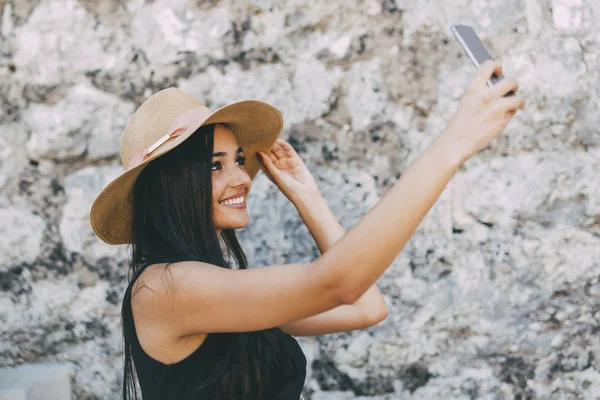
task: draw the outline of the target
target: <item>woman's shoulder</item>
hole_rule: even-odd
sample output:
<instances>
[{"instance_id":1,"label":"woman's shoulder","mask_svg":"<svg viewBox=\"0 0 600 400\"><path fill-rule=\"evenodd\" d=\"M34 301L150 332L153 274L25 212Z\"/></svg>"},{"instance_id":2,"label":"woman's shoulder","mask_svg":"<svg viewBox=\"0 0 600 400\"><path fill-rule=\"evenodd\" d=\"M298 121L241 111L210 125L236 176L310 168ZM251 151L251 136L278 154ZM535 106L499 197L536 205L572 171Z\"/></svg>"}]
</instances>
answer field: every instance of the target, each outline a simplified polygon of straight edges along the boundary
<instances>
[{"instance_id":1,"label":"woman's shoulder","mask_svg":"<svg viewBox=\"0 0 600 400\"><path fill-rule=\"evenodd\" d=\"M147 355L159 363L169 365L180 363L196 352L206 340L209 334L199 333L182 337L176 337L172 334L172 330L152 313L152 309L144 304L145 296L136 296L143 288L148 287L149 282L157 279L163 279L166 263L149 265L136 277L132 278L129 284L131 295L128 300L126 295L123 300L130 302L130 306L133 331L142 350Z\"/></svg>"}]
</instances>

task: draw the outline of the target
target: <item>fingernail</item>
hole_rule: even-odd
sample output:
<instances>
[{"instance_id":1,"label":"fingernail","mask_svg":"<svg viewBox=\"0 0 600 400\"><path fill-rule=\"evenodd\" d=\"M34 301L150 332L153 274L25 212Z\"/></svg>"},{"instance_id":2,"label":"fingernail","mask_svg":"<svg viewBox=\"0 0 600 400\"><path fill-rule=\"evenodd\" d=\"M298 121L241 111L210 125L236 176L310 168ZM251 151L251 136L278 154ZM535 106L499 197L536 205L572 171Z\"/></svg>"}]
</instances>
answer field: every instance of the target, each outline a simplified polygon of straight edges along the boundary
<instances>
[{"instance_id":1,"label":"fingernail","mask_svg":"<svg viewBox=\"0 0 600 400\"><path fill-rule=\"evenodd\" d=\"M257 152L256 154L257 158L261 161L263 160L263 156L262 156L261 152Z\"/></svg>"}]
</instances>

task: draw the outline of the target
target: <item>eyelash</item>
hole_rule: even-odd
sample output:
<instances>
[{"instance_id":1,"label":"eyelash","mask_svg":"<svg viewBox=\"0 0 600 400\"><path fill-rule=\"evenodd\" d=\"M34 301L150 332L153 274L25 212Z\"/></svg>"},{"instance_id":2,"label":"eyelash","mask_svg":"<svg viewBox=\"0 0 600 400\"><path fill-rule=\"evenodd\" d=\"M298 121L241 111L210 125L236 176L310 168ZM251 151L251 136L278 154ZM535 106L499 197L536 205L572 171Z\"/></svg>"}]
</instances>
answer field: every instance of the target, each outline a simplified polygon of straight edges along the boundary
<instances>
[{"instance_id":1,"label":"eyelash","mask_svg":"<svg viewBox=\"0 0 600 400\"><path fill-rule=\"evenodd\" d=\"M245 165L246 161L246 157L244 156L239 156L236 160L240 162L242 166ZM212 166L214 167L221 164L219 161L215 161ZM217 171L213 169L212 171Z\"/></svg>"}]
</instances>

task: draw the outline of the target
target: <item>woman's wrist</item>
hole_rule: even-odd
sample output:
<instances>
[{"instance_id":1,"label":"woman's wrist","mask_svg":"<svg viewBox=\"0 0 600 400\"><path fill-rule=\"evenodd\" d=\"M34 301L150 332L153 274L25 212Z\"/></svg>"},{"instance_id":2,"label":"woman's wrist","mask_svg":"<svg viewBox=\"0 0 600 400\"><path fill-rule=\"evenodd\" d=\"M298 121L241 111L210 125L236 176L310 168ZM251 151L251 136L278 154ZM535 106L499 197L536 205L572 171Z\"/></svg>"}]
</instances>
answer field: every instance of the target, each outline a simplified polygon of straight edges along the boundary
<instances>
[{"instance_id":1,"label":"woman's wrist","mask_svg":"<svg viewBox=\"0 0 600 400\"><path fill-rule=\"evenodd\" d=\"M448 163L457 168L465 162L470 156L469 152L462 143L460 136L455 132L456 127L452 126L447 126L430 145L438 148L440 154Z\"/></svg>"},{"instance_id":2,"label":"woman's wrist","mask_svg":"<svg viewBox=\"0 0 600 400\"><path fill-rule=\"evenodd\" d=\"M302 213L303 211L310 210L314 210L327 205L326 201L320 193L305 193L307 194L298 195L294 196L290 201L292 202L298 211Z\"/></svg>"}]
</instances>

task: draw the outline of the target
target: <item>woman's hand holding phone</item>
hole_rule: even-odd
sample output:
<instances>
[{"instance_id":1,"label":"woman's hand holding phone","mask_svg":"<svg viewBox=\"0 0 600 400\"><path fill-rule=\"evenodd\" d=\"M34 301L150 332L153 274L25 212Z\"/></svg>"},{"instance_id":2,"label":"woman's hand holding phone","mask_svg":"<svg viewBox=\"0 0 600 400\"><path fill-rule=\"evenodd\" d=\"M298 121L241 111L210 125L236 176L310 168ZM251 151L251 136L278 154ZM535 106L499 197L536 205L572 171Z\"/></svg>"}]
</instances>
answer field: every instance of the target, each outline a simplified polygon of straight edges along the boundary
<instances>
[{"instance_id":1,"label":"woman's hand holding phone","mask_svg":"<svg viewBox=\"0 0 600 400\"><path fill-rule=\"evenodd\" d=\"M480 67L475 78L469 85L460 101L459 108L448 125L440 135L440 139L443 139L449 143L451 148L462 153L464 161L489 145L495 138L501 134L518 109L524 108L526 100L517 96L503 97L510 91L517 92L518 84L513 78L505 78L489 88L487 82L494 73L499 76L503 76L501 64L493 60L487 60Z\"/></svg>"}]
</instances>

